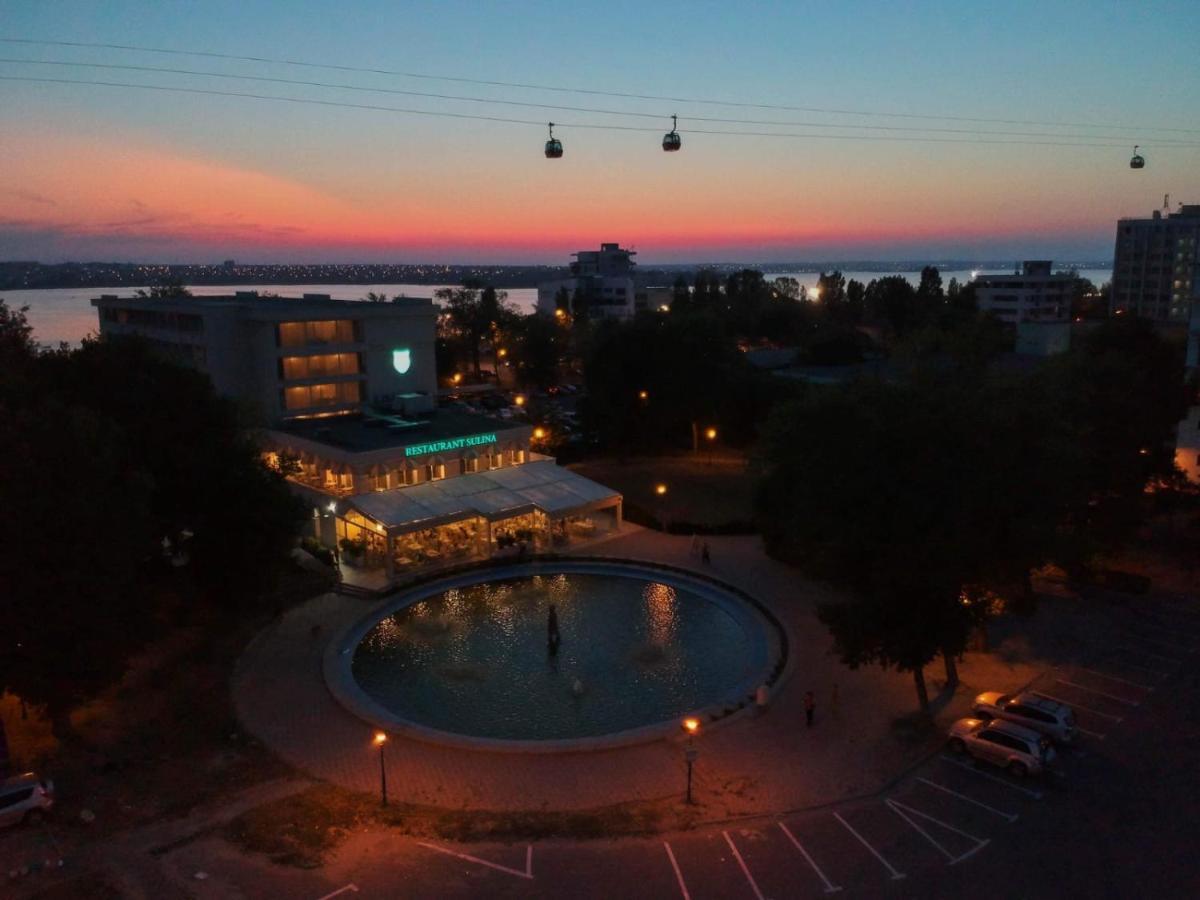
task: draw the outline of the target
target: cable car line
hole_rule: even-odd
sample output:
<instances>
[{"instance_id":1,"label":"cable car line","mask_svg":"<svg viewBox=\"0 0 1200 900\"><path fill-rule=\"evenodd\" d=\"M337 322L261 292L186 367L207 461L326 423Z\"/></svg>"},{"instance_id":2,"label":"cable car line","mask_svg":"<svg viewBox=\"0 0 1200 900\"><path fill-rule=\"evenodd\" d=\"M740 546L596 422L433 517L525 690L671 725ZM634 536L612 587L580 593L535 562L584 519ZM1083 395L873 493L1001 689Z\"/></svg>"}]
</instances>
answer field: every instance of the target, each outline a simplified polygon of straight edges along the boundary
<instances>
[{"instance_id":1,"label":"cable car line","mask_svg":"<svg viewBox=\"0 0 1200 900\"><path fill-rule=\"evenodd\" d=\"M93 86L252 99L279 102L433 117L483 121L498 123L541 126L546 124L539 120L521 119L472 113L424 110L312 98L288 97L203 88L142 84L111 81L0 75L0 81ZM1072 141L1002 140L975 138L955 138L879 135L847 135L783 132L739 131L707 129L687 129L690 134L742 137L758 137L809 140L965 144L1102 148L1124 148L1127 144ZM561 127L597 130L657 133L657 129L606 123L554 123Z\"/></svg>"},{"instance_id":2,"label":"cable car line","mask_svg":"<svg viewBox=\"0 0 1200 900\"><path fill-rule=\"evenodd\" d=\"M1200 129L1192 129L1161 126L1068 122L892 112L877 110L860 110L680 97L578 88L412 72L398 70L353 66L288 59L110 43L0 37L0 43L118 50L184 56L194 56L228 60L302 67L501 87L664 102L839 115L1037 126L1056 128L1069 127L1143 132L1156 131L1191 134L1200 134Z\"/></svg>"},{"instance_id":3,"label":"cable car line","mask_svg":"<svg viewBox=\"0 0 1200 900\"><path fill-rule=\"evenodd\" d=\"M0 63L150 72L215 78L398 95L466 102L655 119L661 119L661 114L577 106L559 105L365 86L265 76L246 75L179 68L0 57ZM874 131L961 134L1003 137L1076 138L1087 140L1123 140L1111 135L1061 134L1043 132L1005 131L912 126L867 125L848 123L742 119L689 116L689 122L807 128L829 128ZM1200 142L1166 138L1155 141L1159 145L1200 146ZM677 126L673 125L672 133L678 138ZM666 136L664 140L664 151L670 142Z\"/></svg>"}]
</instances>

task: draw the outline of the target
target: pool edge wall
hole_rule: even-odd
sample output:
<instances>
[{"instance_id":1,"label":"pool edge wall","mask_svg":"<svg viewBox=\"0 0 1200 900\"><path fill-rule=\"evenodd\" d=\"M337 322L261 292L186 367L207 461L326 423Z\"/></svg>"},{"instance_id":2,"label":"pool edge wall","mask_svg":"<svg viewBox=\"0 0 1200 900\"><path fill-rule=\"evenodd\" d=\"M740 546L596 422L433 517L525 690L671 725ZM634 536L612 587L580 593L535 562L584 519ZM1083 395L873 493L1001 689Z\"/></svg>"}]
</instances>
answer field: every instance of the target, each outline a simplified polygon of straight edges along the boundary
<instances>
[{"instance_id":1,"label":"pool edge wall","mask_svg":"<svg viewBox=\"0 0 1200 900\"><path fill-rule=\"evenodd\" d=\"M322 666L325 685L335 700L346 710L378 730L431 744L469 750L517 753L563 753L613 749L681 737L680 723L674 719L592 737L549 739L512 739L479 737L431 728L401 717L374 701L356 681L351 670L355 651L366 634L380 622L388 609L402 608L396 596L419 592L419 599L451 588L516 577L561 573L565 567L622 569L621 575L664 575L718 588L749 608L748 612L764 621L768 646L768 658L764 681L774 688L791 669L787 630L771 610L741 589L706 574L640 560L599 557L552 557L518 563L474 566L407 585L383 598L334 638L323 651ZM727 712L728 703L718 703L688 712L709 719L705 727L717 727L740 717L743 707Z\"/></svg>"}]
</instances>

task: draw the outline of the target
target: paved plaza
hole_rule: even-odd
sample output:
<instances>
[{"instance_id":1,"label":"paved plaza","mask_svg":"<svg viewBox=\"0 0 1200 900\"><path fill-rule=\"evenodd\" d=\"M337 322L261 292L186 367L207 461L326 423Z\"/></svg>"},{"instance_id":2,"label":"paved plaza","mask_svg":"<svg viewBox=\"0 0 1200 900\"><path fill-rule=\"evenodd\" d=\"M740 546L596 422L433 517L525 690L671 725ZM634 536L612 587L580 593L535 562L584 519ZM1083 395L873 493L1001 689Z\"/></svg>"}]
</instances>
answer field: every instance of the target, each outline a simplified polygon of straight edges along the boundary
<instances>
[{"instance_id":1,"label":"paved plaza","mask_svg":"<svg viewBox=\"0 0 1200 900\"><path fill-rule=\"evenodd\" d=\"M591 546L581 553L663 563L710 574L753 595L774 612L790 634L790 665L763 716L745 714L707 729L700 739L695 786L700 818L709 820L813 807L874 791L929 754L939 738L916 739L893 728L896 720L914 711L916 701L911 676L868 667L851 672L832 655L829 634L815 617L816 604L829 596L823 588L763 554L758 537L709 538L712 562L706 566L691 551L692 539L629 526L623 534ZM543 754L457 749L393 735L387 747L389 790L396 799L450 809L529 810L577 810L678 797L684 788L683 744L669 739L620 749ZM358 791L378 790L378 760L371 743L373 728L341 707L325 687L321 663L326 641L370 610L371 602L332 594L318 597L287 614L251 643L237 669L232 690L243 726L301 772ZM1016 653L1003 660L981 654L969 654L961 669L964 688L939 714L943 721L963 712L976 686L1022 684L1037 674L1036 662ZM805 728L802 697L810 689L816 697L816 725ZM926 672L934 695L943 670L937 663ZM837 709L832 708L834 684L838 687Z\"/></svg>"}]
</instances>

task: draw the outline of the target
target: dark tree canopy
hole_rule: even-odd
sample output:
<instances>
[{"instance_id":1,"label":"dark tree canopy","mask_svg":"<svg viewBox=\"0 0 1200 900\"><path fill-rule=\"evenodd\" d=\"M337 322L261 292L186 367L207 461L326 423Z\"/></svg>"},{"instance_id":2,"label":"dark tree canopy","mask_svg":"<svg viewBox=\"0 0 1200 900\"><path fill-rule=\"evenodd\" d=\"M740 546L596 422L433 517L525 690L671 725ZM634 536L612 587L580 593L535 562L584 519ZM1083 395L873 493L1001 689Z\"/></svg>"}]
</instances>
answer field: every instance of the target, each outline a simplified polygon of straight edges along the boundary
<instances>
[{"instance_id":1,"label":"dark tree canopy","mask_svg":"<svg viewBox=\"0 0 1200 900\"><path fill-rule=\"evenodd\" d=\"M24 373L0 372L0 413L7 426L0 430L0 506L17 513L0 518L0 583L5 585L5 619L0 634L0 689L10 688L31 703L45 704L56 718L119 676L131 651L165 624L164 584L187 587L212 609L244 607L262 596L284 564L306 508L292 495L282 477L265 466L230 402L217 396L208 377L160 358L141 340L88 341L79 349L29 355ZM164 539L188 560L184 568L172 569L164 563Z\"/></svg>"}]
</instances>

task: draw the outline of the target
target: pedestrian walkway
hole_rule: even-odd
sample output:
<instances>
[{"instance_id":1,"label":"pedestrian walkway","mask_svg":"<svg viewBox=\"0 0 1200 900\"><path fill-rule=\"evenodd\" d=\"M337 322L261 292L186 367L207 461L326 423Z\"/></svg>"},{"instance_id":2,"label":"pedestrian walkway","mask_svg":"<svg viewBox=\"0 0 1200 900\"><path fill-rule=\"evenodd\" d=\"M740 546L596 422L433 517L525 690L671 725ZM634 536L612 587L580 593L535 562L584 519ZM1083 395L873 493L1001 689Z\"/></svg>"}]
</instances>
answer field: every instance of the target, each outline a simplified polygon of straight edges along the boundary
<instances>
[{"instance_id":1,"label":"pedestrian walkway","mask_svg":"<svg viewBox=\"0 0 1200 900\"><path fill-rule=\"evenodd\" d=\"M911 677L869 668L849 672L831 653L829 635L816 619L815 604L829 596L823 588L799 578L795 570L765 557L756 537L709 538L711 562L705 565L690 552L690 538L636 528L581 552L673 565L712 574L754 595L777 615L790 634L791 670L775 690L764 715L745 715L703 731L694 782L699 816L709 819L807 807L874 790L928 752L930 747L893 736L892 723L914 709ZM681 745L670 740L611 750L554 754L527 754L457 749L397 736L389 742L389 792L407 801L441 807L503 810L596 808L624 802L666 799L683 794L686 769ZM357 791L378 789L378 762L371 743L373 729L340 706L324 687L321 664L324 642L370 609L364 600L325 594L290 612L250 644L234 676L235 705L245 727L300 771ZM802 695L812 689L817 699L813 728L806 728ZM839 716L831 715L833 684L839 685ZM1013 662L1007 682L1020 677L1022 664ZM970 674L970 659L964 666L964 680Z\"/></svg>"}]
</instances>

